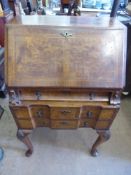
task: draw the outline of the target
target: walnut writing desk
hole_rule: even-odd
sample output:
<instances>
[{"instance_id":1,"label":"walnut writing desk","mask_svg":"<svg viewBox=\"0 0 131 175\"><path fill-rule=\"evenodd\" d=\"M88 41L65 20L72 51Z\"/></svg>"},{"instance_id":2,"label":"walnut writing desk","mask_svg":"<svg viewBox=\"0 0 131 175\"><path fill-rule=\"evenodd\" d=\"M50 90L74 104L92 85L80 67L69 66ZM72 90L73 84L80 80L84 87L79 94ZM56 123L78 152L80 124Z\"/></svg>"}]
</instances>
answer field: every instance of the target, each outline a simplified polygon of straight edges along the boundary
<instances>
[{"instance_id":1,"label":"walnut writing desk","mask_svg":"<svg viewBox=\"0 0 131 175\"><path fill-rule=\"evenodd\" d=\"M10 108L18 128L17 137L27 145L28 149L25 156L30 156L33 151L33 147L28 137L28 134L37 127L49 127L53 129L75 129L85 127L88 133L88 127L95 129L99 135L91 150L91 154L96 157L97 153L97 147L102 143L110 138L110 134L109 129L120 107L120 95L125 82L126 27L115 19L105 18L99 18L59 16L24 16L17 21L6 26L6 67L5 65L6 82L8 89L10 100L9 106Z\"/></svg>"}]
</instances>

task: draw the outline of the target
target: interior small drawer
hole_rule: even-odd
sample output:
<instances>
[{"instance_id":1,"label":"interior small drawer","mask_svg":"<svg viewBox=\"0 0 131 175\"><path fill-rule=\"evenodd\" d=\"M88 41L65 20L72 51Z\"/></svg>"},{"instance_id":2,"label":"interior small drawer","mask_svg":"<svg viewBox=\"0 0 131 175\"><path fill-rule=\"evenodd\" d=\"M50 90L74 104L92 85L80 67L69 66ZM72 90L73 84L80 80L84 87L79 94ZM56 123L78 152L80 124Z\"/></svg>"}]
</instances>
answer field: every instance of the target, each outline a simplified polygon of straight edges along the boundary
<instances>
[{"instance_id":1,"label":"interior small drawer","mask_svg":"<svg viewBox=\"0 0 131 175\"><path fill-rule=\"evenodd\" d=\"M18 128L25 129L32 129L33 128L33 124L32 124L31 120L16 120Z\"/></svg>"},{"instance_id":2,"label":"interior small drawer","mask_svg":"<svg viewBox=\"0 0 131 175\"><path fill-rule=\"evenodd\" d=\"M33 118L37 120L38 119L42 119L51 117L50 116L50 110L49 106L45 105L31 105L30 107L31 115Z\"/></svg>"},{"instance_id":3,"label":"interior small drawer","mask_svg":"<svg viewBox=\"0 0 131 175\"><path fill-rule=\"evenodd\" d=\"M52 107L51 110L51 119L68 119L66 120L71 119L78 119L79 117L80 112L80 108L74 107Z\"/></svg>"},{"instance_id":4,"label":"interior small drawer","mask_svg":"<svg viewBox=\"0 0 131 175\"><path fill-rule=\"evenodd\" d=\"M98 118L101 111L101 107L97 106L83 106L81 109L81 113L80 117L82 118L93 119L97 119Z\"/></svg>"},{"instance_id":5,"label":"interior small drawer","mask_svg":"<svg viewBox=\"0 0 131 175\"><path fill-rule=\"evenodd\" d=\"M56 129L74 129L78 128L78 120L51 120L51 128Z\"/></svg>"},{"instance_id":6,"label":"interior small drawer","mask_svg":"<svg viewBox=\"0 0 131 175\"><path fill-rule=\"evenodd\" d=\"M10 106L11 111L13 115L16 119L30 119L30 117L28 107L24 106Z\"/></svg>"}]
</instances>

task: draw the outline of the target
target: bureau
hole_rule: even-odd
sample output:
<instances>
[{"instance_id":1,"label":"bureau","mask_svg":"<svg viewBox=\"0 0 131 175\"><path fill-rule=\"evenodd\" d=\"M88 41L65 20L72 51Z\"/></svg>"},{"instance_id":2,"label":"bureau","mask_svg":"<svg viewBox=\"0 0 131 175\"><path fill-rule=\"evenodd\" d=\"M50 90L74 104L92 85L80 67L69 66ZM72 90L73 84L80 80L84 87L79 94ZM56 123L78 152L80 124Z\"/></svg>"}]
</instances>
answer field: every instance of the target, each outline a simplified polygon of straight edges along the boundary
<instances>
[{"instance_id":1,"label":"bureau","mask_svg":"<svg viewBox=\"0 0 131 175\"><path fill-rule=\"evenodd\" d=\"M25 143L28 149L26 152L26 156L30 156L33 151L33 146L28 136L36 127L48 127L54 129L64 129L93 128L98 133L98 137L91 149L91 155L95 156L98 154L97 147L102 143L106 141L110 138L110 127L120 107L120 96L125 83L126 41L126 27L115 19L111 18L82 17L56 16L23 16L10 24L6 24L6 55L5 74L9 95L9 106L18 129L17 134L18 139Z\"/></svg>"}]
</instances>

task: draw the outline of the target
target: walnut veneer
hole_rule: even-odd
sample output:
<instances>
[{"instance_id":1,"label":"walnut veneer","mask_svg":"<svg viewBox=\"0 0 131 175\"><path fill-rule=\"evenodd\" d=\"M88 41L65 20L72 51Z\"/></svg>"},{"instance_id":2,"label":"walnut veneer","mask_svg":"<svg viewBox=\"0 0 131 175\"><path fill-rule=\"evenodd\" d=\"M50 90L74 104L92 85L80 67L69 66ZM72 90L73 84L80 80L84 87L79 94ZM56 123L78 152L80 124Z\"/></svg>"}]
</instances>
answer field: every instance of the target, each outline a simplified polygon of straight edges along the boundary
<instances>
[{"instance_id":1,"label":"walnut veneer","mask_svg":"<svg viewBox=\"0 0 131 175\"><path fill-rule=\"evenodd\" d=\"M33 151L33 146L28 138L28 134L37 127L49 127L53 129L75 129L83 127L87 128L89 127L95 129L99 136L98 138L92 147L91 152L92 156L97 156L97 147L102 143L110 138L110 127L120 107L120 95L125 83L125 70L126 36L126 27L113 18L97 18L77 17L61 16L57 17L45 16L26 16L10 24L8 24L6 28L6 66L5 70L6 76L6 81L10 98L10 108L18 128L17 137L27 145L28 149L26 153L27 157L31 155Z\"/></svg>"}]
</instances>

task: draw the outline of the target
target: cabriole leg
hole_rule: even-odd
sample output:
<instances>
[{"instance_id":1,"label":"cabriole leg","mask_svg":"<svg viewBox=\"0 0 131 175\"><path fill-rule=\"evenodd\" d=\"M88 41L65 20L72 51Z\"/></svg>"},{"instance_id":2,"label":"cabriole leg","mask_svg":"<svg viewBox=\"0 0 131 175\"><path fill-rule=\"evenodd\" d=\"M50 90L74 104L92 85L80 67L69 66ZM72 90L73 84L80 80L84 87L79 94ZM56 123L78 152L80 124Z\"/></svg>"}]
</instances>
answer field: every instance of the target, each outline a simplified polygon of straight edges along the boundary
<instances>
[{"instance_id":1,"label":"cabriole leg","mask_svg":"<svg viewBox=\"0 0 131 175\"><path fill-rule=\"evenodd\" d=\"M98 135L99 135L97 139L93 145L91 151L91 155L95 157L98 155L97 147L104 142L106 142L108 139L109 141L109 139L111 135L110 131L108 130L104 131L97 131Z\"/></svg>"},{"instance_id":2,"label":"cabriole leg","mask_svg":"<svg viewBox=\"0 0 131 175\"><path fill-rule=\"evenodd\" d=\"M22 130L18 129L17 134L17 138L21 141L26 145L28 149L25 154L27 157L31 156L33 152L33 147L31 142L29 138L28 139L28 134L30 133L24 133Z\"/></svg>"}]
</instances>

